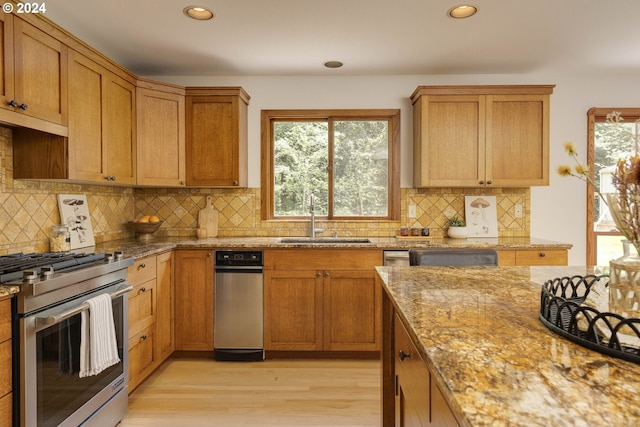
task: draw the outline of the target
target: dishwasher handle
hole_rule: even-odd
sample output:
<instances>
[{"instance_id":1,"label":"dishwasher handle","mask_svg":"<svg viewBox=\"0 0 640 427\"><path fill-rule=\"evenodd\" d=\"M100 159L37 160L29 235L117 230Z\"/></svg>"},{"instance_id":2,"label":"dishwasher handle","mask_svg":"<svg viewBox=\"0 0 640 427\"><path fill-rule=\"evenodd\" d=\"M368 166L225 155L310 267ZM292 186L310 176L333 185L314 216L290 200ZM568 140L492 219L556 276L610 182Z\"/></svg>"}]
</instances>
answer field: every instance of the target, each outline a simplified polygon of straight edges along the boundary
<instances>
[{"instance_id":1,"label":"dishwasher handle","mask_svg":"<svg viewBox=\"0 0 640 427\"><path fill-rule=\"evenodd\" d=\"M216 265L215 268L215 272L232 273L263 273L263 266L236 266Z\"/></svg>"}]
</instances>

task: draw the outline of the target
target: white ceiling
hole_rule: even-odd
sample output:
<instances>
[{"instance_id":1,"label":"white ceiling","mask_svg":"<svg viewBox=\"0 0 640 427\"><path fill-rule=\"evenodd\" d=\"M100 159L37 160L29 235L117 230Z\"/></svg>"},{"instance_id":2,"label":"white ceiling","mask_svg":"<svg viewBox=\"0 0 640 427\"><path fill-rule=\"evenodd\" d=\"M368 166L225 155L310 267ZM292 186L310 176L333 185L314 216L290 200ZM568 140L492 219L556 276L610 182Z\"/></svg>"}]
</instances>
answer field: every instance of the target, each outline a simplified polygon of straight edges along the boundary
<instances>
[{"instance_id":1,"label":"white ceiling","mask_svg":"<svg viewBox=\"0 0 640 427\"><path fill-rule=\"evenodd\" d=\"M46 0L46 16L86 42L139 75L376 75L580 73L640 73L640 0L471 0L479 9L477 16L464 20L455 20L446 16L447 9L462 2L439 0L192 0ZM212 9L217 16L211 21L195 21L182 14L183 8L192 4L201 4ZM340 60L346 65L339 69L325 69L323 63L330 60Z\"/></svg>"}]
</instances>

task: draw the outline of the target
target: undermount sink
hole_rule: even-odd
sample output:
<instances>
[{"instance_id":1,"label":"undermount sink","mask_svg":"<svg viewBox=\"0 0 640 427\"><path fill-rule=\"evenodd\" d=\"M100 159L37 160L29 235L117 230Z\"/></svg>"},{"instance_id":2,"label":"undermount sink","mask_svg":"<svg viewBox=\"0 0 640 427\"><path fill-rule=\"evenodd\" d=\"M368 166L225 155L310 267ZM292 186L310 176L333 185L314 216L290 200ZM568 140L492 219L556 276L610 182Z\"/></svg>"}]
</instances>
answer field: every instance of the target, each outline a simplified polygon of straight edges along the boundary
<instances>
[{"instance_id":1,"label":"undermount sink","mask_svg":"<svg viewBox=\"0 0 640 427\"><path fill-rule=\"evenodd\" d=\"M280 241L282 243L290 243L294 244L298 243L311 244L359 244L371 243L371 240L367 238L338 238L340 237L333 238L331 237L315 238L293 237L291 238L281 238Z\"/></svg>"}]
</instances>

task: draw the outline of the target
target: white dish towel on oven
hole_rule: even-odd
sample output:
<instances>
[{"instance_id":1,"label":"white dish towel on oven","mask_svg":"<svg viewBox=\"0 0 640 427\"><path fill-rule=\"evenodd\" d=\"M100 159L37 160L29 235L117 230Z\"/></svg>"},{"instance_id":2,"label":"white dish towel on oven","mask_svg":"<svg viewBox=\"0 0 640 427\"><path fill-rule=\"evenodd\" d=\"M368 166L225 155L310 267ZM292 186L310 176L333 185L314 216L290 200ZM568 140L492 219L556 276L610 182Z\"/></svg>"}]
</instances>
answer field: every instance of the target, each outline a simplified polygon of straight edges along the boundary
<instances>
[{"instance_id":1,"label":"white dish towel on oven","mask_svg":"<svg viewBox=\"0 0 640 427\"><path fill-rule=\"evenodd\" d=\"M112 308L111 296L108 294L101 294L86 301L89 305L89 309L81 312L81 333L80 356L80 370L79 374L80 378L96 375L107 368L120 362L117 345Z\"/></svg>"}]
</instances>

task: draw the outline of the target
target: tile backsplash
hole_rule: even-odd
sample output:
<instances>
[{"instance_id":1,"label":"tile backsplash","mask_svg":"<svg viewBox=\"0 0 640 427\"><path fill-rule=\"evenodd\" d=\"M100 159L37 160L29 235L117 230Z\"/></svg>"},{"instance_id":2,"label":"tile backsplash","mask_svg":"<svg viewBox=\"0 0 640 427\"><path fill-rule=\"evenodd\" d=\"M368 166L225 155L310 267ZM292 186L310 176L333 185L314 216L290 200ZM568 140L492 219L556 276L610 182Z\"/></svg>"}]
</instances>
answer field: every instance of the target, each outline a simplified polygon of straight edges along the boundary
<instances>
[{"instance_id":1,"label":"tile backsplash","mask_svg":"<svg viewBox=\"0 0 640 427\"><path fill-rule=\"evenodd\" d=\"M192 237L196 235L198 211L206 206L206 197L211 195L215 209L219 210L219 235L225 237L254 236L302 236L308 234L308 220L292 221L261 221L260 216L260 188L234 189L209 188L205 189L128 188L58 182L13 180L11 129L0 127L0 254L19 252L47 252L51 226L60 222L57 194L86 194L96 243L132 237L133 233L127 226L127 222L145 214L157 214L164 222L156 235ZM432 236L445 235L447 215L453 213L464 218L464 195L496 195L499 236L529 237L530 193L529 188L477 189L422 189L402 188L401 193L401 221L318 221L325 235L382 237L396 235L401 226L430 228ZM408 205L416 205L416 219L407 219ZM516 204L523 206L523 217L516 218L514 213Z\"/></svg>"}]
</instances>

